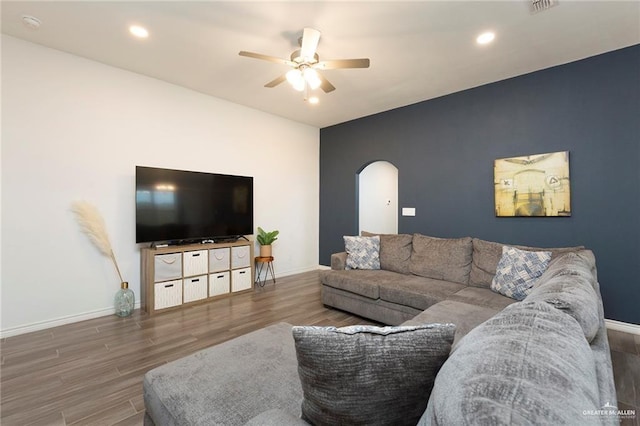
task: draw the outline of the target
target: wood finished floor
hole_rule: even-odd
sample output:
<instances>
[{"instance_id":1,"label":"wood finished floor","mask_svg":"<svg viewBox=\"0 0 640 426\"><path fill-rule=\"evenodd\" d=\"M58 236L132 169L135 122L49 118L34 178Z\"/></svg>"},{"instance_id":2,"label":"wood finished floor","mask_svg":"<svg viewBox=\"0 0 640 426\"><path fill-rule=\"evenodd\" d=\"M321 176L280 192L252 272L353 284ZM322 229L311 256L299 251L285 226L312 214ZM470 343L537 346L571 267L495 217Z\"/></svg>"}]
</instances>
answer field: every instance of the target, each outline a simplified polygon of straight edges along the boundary
<instances>
[{"instance_id":1,"label":"wood finished floor","mask_svg":"<svg viewBox=\"0 0 640 426\"><path fill-rule=\"evenodd\" d=\"M332 325L373 324L363 319L343 312L325 308L320 301L320 285L317 271L288 277L279 278L275 286L270 283L254 291L179 311L175 311L150 317L137 311L130 318L122 319L113 315L3 339L0 350L1 360L0 369L1 413L0 422L3 426L18 425L141 425L144 411L142 392L142 377L148 370L197 351L271 324L283 321L298 325Z\"/></svg>"},{"instance_id":2,"label":"wood finished floor","mask_svg":"<svg viewBox=\"0 0 640 426\"><path fill-rule=\"evenodd\" d=\"M0 422L3 426L47 425L141 425L144 411L142 392L142 377L146 371L199 350L274 323L284 321L299 325L334 325L371 324L367 320L342 312L325 308L320 302L320 285L317 271L278 279L277 286L270 284L253 292L215 301L208 304L150 317L137 311L130 318L122 319L113 315L4 339L0 343ZM640 336L609 331L618 396L620 409L640 409ZM637 416L622 423L632 426L640 426L640 421Z\"/></svg>"}]
</instances>

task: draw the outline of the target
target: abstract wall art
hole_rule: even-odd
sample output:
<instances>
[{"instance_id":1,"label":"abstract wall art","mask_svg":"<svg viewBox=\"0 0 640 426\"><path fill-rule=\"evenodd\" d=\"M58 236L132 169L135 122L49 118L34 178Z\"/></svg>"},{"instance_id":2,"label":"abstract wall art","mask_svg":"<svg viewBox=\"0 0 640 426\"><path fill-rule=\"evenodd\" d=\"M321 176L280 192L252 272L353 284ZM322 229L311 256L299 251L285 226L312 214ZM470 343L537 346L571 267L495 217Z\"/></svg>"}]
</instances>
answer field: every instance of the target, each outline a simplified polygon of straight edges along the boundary
<instances>
[{"instance_id":1,"label":"abstract wall art","mask_svg":"<svg viewBox=\"0 0 640 426\"><path fill-rule=\"evenodd\" d=\"M499 217L528 216L565 217L571 216L569 164L569 151L496 159L494 163L495 215Z\"/></svg>"}]
</instances>

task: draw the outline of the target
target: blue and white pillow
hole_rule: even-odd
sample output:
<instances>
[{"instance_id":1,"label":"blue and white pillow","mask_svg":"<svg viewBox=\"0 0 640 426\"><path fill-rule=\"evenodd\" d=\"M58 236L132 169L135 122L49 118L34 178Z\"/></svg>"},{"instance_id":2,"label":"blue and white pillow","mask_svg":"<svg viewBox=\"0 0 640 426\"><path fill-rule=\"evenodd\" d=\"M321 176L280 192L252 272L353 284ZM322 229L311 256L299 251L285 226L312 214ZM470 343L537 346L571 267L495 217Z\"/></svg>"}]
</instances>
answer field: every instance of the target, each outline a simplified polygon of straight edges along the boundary
<instances>
[{"instance_id":1,"label":"blue and white pillow","mask_svg":"<svg viewBox=\"0 0 640 426\"><path fill-rule=\"evenodd\" d=\"M378 236L365 237L357 236L344 236L345 250L347 253L346 265L345 269L380 269L380 260L379 256L380 246L380 237Z\"/></svg>"},{"instance_id":2,"label":"blue and white pillow","mask_svg":"<svg viewBox=\"0 0 640 426\"><path fill-rule=\"evenodd\" d=\"M503 246L502 252L502 256L497 266L496 273L491 284L491 289L494 291L516 300L522 300L530 293L535 282L546 270L551 259L551 251L542 251L538 252L521 250L510 246Z\"/></svg>"}]
</instances>

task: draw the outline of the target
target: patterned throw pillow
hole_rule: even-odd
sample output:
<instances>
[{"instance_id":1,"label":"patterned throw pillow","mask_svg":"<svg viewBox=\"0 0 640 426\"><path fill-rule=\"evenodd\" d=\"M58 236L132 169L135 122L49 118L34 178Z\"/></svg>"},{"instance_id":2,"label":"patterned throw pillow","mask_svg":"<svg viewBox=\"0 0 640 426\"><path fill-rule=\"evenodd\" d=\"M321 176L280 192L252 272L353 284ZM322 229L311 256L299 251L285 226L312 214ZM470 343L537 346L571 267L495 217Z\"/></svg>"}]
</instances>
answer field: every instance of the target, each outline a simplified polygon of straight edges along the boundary
<instances>
[{"instance_id":1,"label":"patterned throw pillow","mask_svg":"<svg viewBox=\"0 0 640 426\"><path fill-rule=\"evenodd\" d=\"M299 374L303 391L302 419L314 425L416 425L426 407L436 375L448 357L455 332L455 324L429 324L428 325L391 327L355 326L341 328L329 327L294 326L292 331L295 343Z\"/></svg>"},{"instance_id":2,"label":"patterned throw pillow","mask_svg":"<svg viewBox=\"0 0 640 426\"><path fill-rule=\"evenodd\" d=\"M378 236L365 237L355 236L344 236L345 250L347 253L346 265L345 269L380 269L380 260L379 256L380 246L380 237Z\"/></svg>"},{"instance_id":3,"label":"patterned throw pillow","mask_svg":"<svg viewBox=\"0 0 640 426\"><path fill-rule=\"evenodd\" d=\"M530 292L535 282L546 270L551 258L551 251L545 251L537 252L521 250L508 246L503 246L501 258L497 265L496 272L491 284L491 289L494 291L516 300L523 300Z\"/></svg>"}]
</instances>

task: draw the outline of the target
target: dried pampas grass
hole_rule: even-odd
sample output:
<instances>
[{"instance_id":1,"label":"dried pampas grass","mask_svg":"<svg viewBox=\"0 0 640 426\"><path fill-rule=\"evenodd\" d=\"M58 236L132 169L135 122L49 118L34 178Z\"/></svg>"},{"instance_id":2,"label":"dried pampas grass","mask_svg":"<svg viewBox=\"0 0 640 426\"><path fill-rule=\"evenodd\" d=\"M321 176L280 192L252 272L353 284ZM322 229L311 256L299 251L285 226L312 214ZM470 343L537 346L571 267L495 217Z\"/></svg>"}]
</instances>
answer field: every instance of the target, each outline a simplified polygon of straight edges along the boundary
<instances>
[{"instance_id":1,"label":"dried pampas grass","mask_svg":"<svg viewBox=\"0 0 640 426\"><path fill-rule=\"evenodd\" d=\"M104 221L102 216L95 206L85 201L78 201L73 203L71 208L82 231L87 235L90 240L100 251L104 255L111 259L122 282L124 282L114 254L111 245Z\"/></svg>"}]
</instances>

